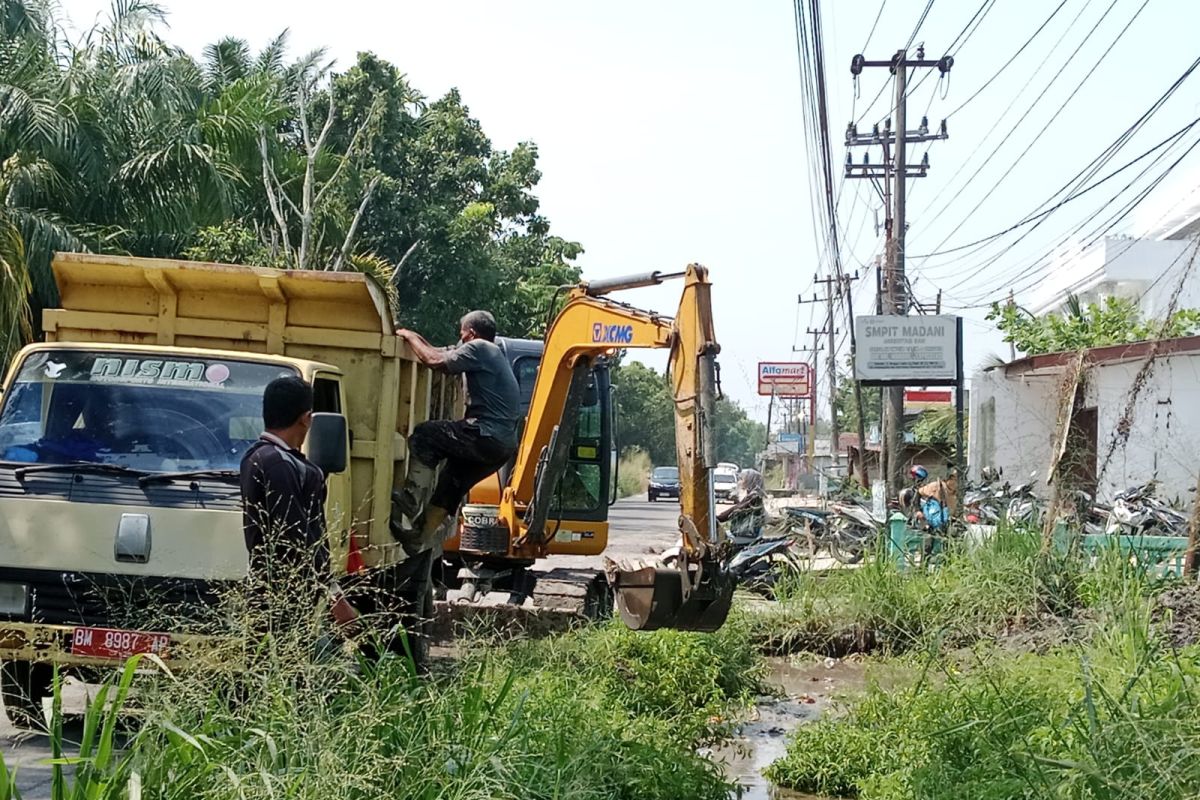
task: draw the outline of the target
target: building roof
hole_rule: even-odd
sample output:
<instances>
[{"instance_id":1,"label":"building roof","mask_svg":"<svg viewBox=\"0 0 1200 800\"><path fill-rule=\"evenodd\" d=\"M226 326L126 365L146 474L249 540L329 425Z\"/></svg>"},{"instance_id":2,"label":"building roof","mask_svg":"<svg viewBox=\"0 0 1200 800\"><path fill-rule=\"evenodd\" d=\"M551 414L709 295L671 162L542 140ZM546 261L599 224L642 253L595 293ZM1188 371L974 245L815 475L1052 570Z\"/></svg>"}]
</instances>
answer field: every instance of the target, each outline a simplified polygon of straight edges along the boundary
<instances>
[{"instance_id":1,"label":"building roof","mask_svg":"<svg viewBox=\"0 0 1200 800\"><path fill-rule=\"evenodd\" d=\"M1115 364L1127 361L1145 359L1153 351L1158 355L1185 354L1200 352L1200 336L1185 337L1106 346L1089 349L1083 352L1086 362L1091 365ZM1077 351L1064 351L1025 357L993 368L1004 368L1006 377L1054 370L1069 365L1078 355Z\"/></svg>"}]
</instances>

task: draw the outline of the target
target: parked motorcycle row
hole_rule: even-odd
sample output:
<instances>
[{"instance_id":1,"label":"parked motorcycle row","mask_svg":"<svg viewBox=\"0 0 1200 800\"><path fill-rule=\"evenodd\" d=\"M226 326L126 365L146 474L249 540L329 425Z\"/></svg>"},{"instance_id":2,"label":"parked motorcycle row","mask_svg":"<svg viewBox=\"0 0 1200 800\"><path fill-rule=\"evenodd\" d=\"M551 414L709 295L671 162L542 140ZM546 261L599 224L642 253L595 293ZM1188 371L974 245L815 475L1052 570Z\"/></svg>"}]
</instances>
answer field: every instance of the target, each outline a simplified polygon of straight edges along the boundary
<instances>
[{"instance_id":1,"label":"parked motorcycle row","mask_svg":"<svg viewBox=\"0 0 1200 800\"><path fill-rule=\"evenodd\" d=\"M1155 483L1150 483L1132 487L1117 495L1111 505L1096 502L1086 493L1079 493L1077 505L1084 532L1091 534L1150 536L1188 536L1188 516L1155 495Z\"/></svg>"},{"instance_id":2,"label":"parked motorcycle row","mask_svg":"<svg viewBox=\"0 0 1200 800\"><path fill-rule=\"evenodd\" d=\"M892 513L904 513L909 528L930 533L929 541L946 533L950 523L949 501L937 491L921 491L922 487L945 487L927 479L924 469L915 466L911 475L914 484L889 503L885 514L880 518L866 499L848 494L829 504L829 508L791 507L753 531L729 537L728 570L742 585L769 595L781 573L805 569L811 558L825 553L842 564L858 564L876 544ZM1079 493L1076 506L1085 534L1187 536L1188 516L1156 496L1153 482L1122 491L1110 504L1095 502L1088 493ZM982 480L965 488L959 521L971 525L994 526L1004 523L1040 528L1044 524L1046 509L1034 492L1037 476L1015 485L1003 479L1001 470L984 468Z\"/></svg>"}]
</instances>

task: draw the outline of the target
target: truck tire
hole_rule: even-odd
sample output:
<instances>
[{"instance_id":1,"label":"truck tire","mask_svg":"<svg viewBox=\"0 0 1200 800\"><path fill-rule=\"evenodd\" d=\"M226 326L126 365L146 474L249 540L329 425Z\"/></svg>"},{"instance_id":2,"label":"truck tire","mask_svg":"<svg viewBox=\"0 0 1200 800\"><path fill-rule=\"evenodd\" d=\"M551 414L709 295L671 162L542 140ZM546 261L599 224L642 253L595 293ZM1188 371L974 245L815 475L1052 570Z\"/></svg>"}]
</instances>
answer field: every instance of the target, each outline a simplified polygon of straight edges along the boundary
<instances>
[{"instance_id":1,"label":"truck tire","mask_svg":"<svg viewBox=\"0 0 1200 800\"><path fill-rule=\"evenodd\" d=\"M8 718L15 726L29 728L42 728L44 724L42 706L42 699L52 694L53 666L46 663L33 663L26 661L5 661L0 666L0 691Z\"/></svg>"},{"instance_id":2,"label":"truck tire","mask_svg":"<svg viewBox=\"0 0 1200 800\"><path fill-rule=\"evenodd\" d=\"M435 602L433 584L429 580L418 605L418 618L412 628L408 633L414 666L417 674L424 675L429 673L431 642L433 632L435 609Z\"/></svg>"}]
</instances>

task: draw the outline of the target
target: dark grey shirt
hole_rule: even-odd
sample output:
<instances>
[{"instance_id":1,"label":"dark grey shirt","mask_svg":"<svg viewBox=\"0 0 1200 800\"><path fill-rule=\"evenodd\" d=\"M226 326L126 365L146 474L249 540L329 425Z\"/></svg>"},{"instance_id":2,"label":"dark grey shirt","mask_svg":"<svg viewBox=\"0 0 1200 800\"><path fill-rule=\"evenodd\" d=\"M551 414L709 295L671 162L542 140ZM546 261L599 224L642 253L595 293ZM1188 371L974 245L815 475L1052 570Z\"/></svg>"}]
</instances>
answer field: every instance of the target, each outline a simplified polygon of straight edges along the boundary
<instances>
[{"instance_id":1,"label":"dark grey shirt","mask_svg":"<svg viewBox=\"0 0 1200 800\"><path fill-rule=\"evenodd\" d=\"M481 435L491 437L509 446L517 445L516 429L521 416L519 387L507 359L502 351L495 343L480 339L475 339L450 350L444 358L444 369L451 374L466 374L467 396L466 420L479 428Z\"/></svg>"}]
</instances>

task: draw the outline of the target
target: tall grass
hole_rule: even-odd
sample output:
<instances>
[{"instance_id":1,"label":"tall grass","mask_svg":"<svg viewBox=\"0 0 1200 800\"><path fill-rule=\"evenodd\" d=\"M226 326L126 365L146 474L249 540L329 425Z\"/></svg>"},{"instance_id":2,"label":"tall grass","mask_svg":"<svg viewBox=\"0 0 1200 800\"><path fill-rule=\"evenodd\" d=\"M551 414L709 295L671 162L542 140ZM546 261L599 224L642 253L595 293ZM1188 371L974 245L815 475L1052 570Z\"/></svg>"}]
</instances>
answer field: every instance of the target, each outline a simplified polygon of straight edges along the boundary
<instances>
[{"instance_id":1,"label":"tall grass","mask_svg":"<svg viewBox=\"0 0 1200 800\"><path fill-rule=\"evenodd\" d=\"M733 715L756 693L761 672L742 623L735 620L718 634L634 633L614 623L545 640L469 647L460 662L431 680L418 679L410 662L397 656L369 662L337 659L281 661L278 649L264 648L246 675L234 670L158 677L137 684L143 724L117 759L96 760L80 798L125 798L130 778L137 779L141 798L375 798L379 797L432 798L726 798L731 788L718 768L695 753L696 746L724 734ZM109 712L93 702L85 724L91 728ZM71 789L65 778L56 778L56 787Z\"/></svg>"},{"instance_id":2,"label":"tall grass","mask_svg":"<svg viewBox=\"0 0 1200 800\"><path fill-rule=\"evenodd\" d=\"M1028 583L1020 579L1006 555L1020 555L1001 540L976 562L962 555L947 560L946 571L978 586L957 586L916 574L912 583L948 592L942 600L925 605L907 598L887 601L903 606L915 603L921 612L908 615L906 634L919 637L923 630L946 629L954 614L966 614L965 629L996 624L1006 603L1028 613L1064 612L1060 602L1070 601L1084 620L1082 634L1072 643L1056 645L1043 655L984 644L951 657L928 650L919 678L904 688L887 690L876 685L844 714L796 729L785 757L768 768L768 777L782 785L814 792L886 800L973 798L988 800L1017 797L1054 799L1193 798L1200 795L1200 708L1196 704L1200 673L1200 648L1170 649L1152 625L1151 599L1162 582L1116 553L1104 554L1094 565L1067 558L1048 561L1035 555ZM1050 604L1043 600L1049 586L1060 592ZM1000 569L990 577L979 570L989 564Z\"/></svg>"},{"instance_id":3,"label":"tall grass","mask_svg":"<svg viewBox=\"0 0 1200 800\"><path fill-rule=\"evenodd\" d=\"M620 497L627 497L647 492L652 463L649 455L646 451L636 448L630 448L621 458L618 464L618 493Z\"/></svg>"},{"instance_id":4,"label":"tall grass","mask_svg":"<svg viewBox=\"0 0 1200 800\"><path fill-rule=\"evenodd\" d=\"M899 564L885 557L867 561L861 567L824 573L797 572L780 581L775 593L781 602L756 617L756 638L770 650L868 649L891 653L917 648L955 646L1016 629L1039 626L1047 615L1069 613L1078 603L1085 572L1078 556L1042 552L1040 538L1029 531L1002 529L979 546L960 541L951 542L935 568Z\"/></svg>"}]
</instances>

